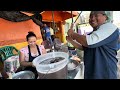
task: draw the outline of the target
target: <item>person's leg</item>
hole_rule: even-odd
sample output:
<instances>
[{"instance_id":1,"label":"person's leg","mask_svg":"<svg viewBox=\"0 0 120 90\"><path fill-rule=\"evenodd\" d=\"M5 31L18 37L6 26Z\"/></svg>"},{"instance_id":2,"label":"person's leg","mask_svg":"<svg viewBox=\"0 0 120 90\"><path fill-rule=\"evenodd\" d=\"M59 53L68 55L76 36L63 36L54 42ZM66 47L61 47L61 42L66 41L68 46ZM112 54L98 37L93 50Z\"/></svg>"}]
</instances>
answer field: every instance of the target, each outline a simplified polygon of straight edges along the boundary
<instances>
[{"instance_id":1,"label":"person's leg","mask_svg":"<svg viewBox=\"0 0 120 90\"><path fill-rule=\"evenodd\" d=\"M53 43L51 37L49 37L45 38L49 41L51 46L53 46Z\"/></svg>"},{"instance_id":2,"label":"person's leg","mask_svg":"<svg viewBox=\"0 0 120 90\"><path fill-rule=\"evenodd\" d=\"M53 42L51 37L49 37L50 42L53 47Z\"/></svg>"},{"instance_id":3,"label":"person's leg","mask_svg":"<svg viewBox=\"0 0 120 90\"><path fill-rule=\"evenodd\" d=\"M46 40L49 41L49 37L46 37Z\"/></svg>"},{"instance_id":4,"label":"person's leg","mask_svg":"<svg viewBox=\"0 0 120 90\"><path fill-rule=\"evenodd\" d=\"M51 38L53 42L54 40L54 35L51 35Z\"/></svg>"}]
</instances>

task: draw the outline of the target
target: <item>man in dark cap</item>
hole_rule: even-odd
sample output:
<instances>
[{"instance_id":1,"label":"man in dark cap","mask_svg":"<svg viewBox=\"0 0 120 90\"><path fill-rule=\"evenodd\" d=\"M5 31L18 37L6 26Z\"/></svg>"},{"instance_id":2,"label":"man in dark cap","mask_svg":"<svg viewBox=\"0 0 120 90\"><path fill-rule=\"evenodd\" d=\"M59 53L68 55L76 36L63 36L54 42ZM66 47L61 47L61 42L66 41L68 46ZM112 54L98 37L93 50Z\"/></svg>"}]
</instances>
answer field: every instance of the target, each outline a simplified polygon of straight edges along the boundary
<instances>
[{"instance_id":1,"label":"man in dark cap","mask_svg":"<svg viewBox=\"0 0 120 90\"><path fill-rule=\"evenodd\" d=\"M76 40L79 44L79 48L84 50L84 63L85 67L84 76L85 79L117 79L117 63L118 61L116 57L117 53L117 44L119 36L119 31L117 27L118 26L116 26L110 22L109 21L110 18L108 14L109 14L109 11L91 11L90 16L89 22L92 27L94 28L94 31L91 33L87 35L80 35L74 32L74 30L70 29L69 28L68 34L68 38L67 36L68 41Z\"/></svg>"}]
</instances>

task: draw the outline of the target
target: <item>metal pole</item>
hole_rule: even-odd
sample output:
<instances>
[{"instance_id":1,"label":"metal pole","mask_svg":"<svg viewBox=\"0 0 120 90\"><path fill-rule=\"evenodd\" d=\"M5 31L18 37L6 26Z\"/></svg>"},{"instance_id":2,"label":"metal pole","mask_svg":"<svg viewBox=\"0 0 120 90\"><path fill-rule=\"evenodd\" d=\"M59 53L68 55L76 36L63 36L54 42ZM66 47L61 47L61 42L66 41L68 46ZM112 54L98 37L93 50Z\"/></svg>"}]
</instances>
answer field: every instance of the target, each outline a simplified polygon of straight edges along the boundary
<instances>
[{"instance_id":1,"label":"metal pole","mask_svg":"<svg viewBox=\"0 0 120 90\"><path fill-rule=\"evenodd\" d=\"M73 14L71 10L71 17L72 21L70 29L73 29L74 24L73 21Z\"/></svg>"},{"instance_id":2,"label":"metal pole","mask_svg":"<svg viewBox=\"0 0 120 90\"><path fill-rule=\"evenodd\" d=\"M81 14L83 12L81 11L76 19L74 23L76 23L76 22Z\"/></svg>"},{"instance_id":3,"label":"metal pole","mask_svg":"<svg viewBox=\"0 0 120 90\"><path fill-rule=\"evenodd\" d=\"M71 10L71 14L72 22L73 24L73 14Z\"/></svg>"},{"instance_id":4,"label":"metal pole","mask_svg":"<svg viewBox=\"0 0 120 90\"><path fill-rule=\"evenodd\" d=\"M52 16L53 24L54 36L55 34L55 27L54 16L54 11L52 11Z\"/></svg>"}]
</instances>

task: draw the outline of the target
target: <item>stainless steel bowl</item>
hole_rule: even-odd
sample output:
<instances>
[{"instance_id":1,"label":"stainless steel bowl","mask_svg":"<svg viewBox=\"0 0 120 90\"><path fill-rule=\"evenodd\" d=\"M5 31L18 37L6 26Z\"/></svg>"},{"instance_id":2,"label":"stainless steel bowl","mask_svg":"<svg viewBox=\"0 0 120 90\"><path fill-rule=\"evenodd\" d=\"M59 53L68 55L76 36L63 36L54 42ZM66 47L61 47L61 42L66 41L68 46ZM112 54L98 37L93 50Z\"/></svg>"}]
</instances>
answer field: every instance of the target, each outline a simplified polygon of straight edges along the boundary
<instances>
[{"instance_id":1,"label":"stainless steel bowl","mask_svg":"<svg viewBox=\"0 0 120 90\"><path fill-rule=\"evenodd\" d=\"M70 71L77 69L79 65L79 62L75 61L76 60L72 60L68 63L67 67L69 72Z\"/></svg>"},{"instance_id":2,"label":"stainless steel bowl","mask_svg":"<svg viewBox=\"0 0 120 90\"><path fill-rule=\"evenodd\" d=\"M35 76L33 72L29 71L22 71L20 72L19 72L13 75L12 78L13 79L35 79Z\"/></svg>"}]
</instances>

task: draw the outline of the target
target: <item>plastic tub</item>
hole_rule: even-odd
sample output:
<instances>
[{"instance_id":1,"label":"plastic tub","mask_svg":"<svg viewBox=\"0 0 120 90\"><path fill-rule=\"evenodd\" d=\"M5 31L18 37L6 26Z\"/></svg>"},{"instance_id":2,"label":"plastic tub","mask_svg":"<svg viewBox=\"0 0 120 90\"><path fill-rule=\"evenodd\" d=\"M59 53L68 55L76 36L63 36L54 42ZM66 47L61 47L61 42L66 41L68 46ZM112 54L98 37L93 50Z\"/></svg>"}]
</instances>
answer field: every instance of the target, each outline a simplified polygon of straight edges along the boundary
<instances>
[{"instance_id":1,"label":"plastic tub","mask_svg":"<svg viewBox=\"0 0 120 90\"><path fill-rule=\"evenodd\" d=\"M33 60L33 65L35 66L39 76L39 79L66 79L67 77L67 66L69 59L68 61L69 56L68 58L68 53L62 52L50 52L52 53L48 53L44 55L39 56ZM54 57L60 57L64 58L64 59L58 62L46 64L42 64L40 63L46 60L48 60L52 61L51 57L52 58L56 58Z\"/></svg>"}]
</instances>

